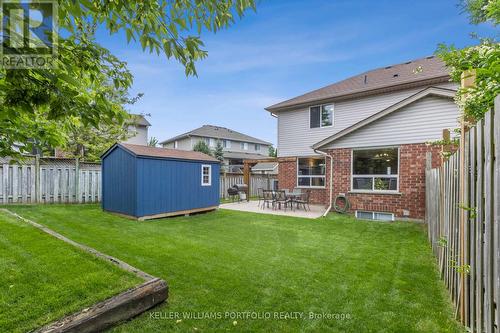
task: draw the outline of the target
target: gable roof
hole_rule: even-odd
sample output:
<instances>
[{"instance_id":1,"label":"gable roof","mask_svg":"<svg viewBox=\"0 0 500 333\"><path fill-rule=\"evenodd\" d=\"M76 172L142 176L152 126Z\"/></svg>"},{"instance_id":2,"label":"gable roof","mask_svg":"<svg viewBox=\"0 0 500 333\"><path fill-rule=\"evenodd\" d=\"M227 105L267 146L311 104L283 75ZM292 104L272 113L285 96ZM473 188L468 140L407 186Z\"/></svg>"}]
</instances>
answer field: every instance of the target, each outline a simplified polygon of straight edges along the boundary
<instances>
[{"instance_id":1,"label":"gable roof","mask_svg":"<svg viewBox=\"0 0 500 333\"><path fill-rule=\"evenodd\" d=\"M179 135L166 140L159 144L164 144L168 143L184 138L192 136L213 138L222 139L262 144L267 145L271 145L271 143L264 141L254 137L223 127L210 125L203 125L203 126L188 132Z\"/></svg>"},{"instance_id":2,"label":"gable roof","mask_svg":"<svg viewBox=\"0 0 500 333\"><path fill-rule=\"evenodd\" d=\"M140 114L130 114L131 117L130 122L132 124L140 125L145 126L151 126L151 125L147 119L142 115Z\"/></svg>"},{"instance_id":3,"label":"gable roof","mask_svg":"<svg viewBox=\"0 0 500 333\"><path fill-rule=\"evenodd\" d=\"M384 92L405 89L425 85L430 85L449 81L449 73L443 61L433 55L399 64L371 70L299 96L273 105L266 108L266 110L271 112L282 111L295 107L304 106L326 102L330 102L339 99L351 98Z\"/></svg>"},{"instance_id":4,"label":"gable roof","mask_svg":"<svg viewBox=\"0 0 500 333\"><path fill-rule=\"evenodd\" d=\"M278 162L261 162L259 163L258 163L250 169L252 169L252 171L274 171L278 166Z\"/></svg>"},{"instance_id":5,"label":"gable roof","mask_svg":"<svg viewBox=\"0 0 500 333\"><path fill-rule=\"evenodd\" d=\"M452 99L455 97L456 91L455 90L436 87L429 87L418 92L404 99L369 117L362 120L357 123L338 132L316 143L311 147L314 149L319 149L324 146L347 135L396 111L427 96L438 96Z\"/></svg>"},{"instance_id":6,"label":"gable roof","mask_svg":"<svg viewBox=\"0 0 500 333\"><path fill-rule=\"evenodd\" d=\"M119 146L135 156L146 157L163 158L185 160L205 161L214 162L220 162L215 158L200 152L192 151L188 151L176 149L170 149L139 145L122 143L116 143L100 157L103 158L110 153L114 149Z\"/></svg>"}]
</instances>

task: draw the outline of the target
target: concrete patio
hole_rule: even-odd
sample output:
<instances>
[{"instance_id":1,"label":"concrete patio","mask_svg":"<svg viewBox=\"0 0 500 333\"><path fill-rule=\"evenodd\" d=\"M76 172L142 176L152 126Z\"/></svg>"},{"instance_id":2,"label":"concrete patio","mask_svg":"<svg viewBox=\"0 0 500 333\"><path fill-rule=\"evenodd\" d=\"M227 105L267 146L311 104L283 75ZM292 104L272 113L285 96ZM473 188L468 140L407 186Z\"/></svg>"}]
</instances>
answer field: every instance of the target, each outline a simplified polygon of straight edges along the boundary
<instances>
[{"instance_id":1,"label":"concrete patio","mask_svg":"<svg viewBox=\"0 0 500 333\"><path fill-rule=\"evenodd\" d=\"M293 211L287 208L286 212L284 209L272 209L271 206L269 208L260 206L258 201L253 200L248 202L247 201L231 203L221 204L220 208L224 209L256 213L266 214L287 216L296 217L309 218L313 219L321 217L326 210L326 207L322 205L310 205L311 210L304 211L304 209L295 209L295 206Z\"/></svg>"}]
</instances>

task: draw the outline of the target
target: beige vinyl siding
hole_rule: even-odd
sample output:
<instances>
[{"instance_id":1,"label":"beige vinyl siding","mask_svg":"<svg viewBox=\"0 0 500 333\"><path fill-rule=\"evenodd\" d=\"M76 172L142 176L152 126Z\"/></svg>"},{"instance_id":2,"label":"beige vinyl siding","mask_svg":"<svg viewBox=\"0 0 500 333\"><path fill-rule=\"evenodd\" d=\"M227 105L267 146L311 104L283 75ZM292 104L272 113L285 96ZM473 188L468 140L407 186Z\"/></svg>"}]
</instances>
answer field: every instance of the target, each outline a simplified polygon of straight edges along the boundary
<instances>
[{"instance_id":1,"label":"beige vinyl siding","mask_svg":"<svg viewBox=\"0 0 500 333\"><path fill-rule=\"evenodd\" d=\"M129 133L133 133L134 136L131 137L124 141L124 143L134 144L139 145L147 145L148 143L148 127L139 125L135 126L136 125L132 125L128 127L128 129Z\"/></svg>"},{"instance_id":2,"label":"beige vinyl siding","mask_svg":"<svg viewBox=\"0 0 500 333\"><path fill-rule=\"evenodd\" d=\"M310 147L314 144L382 110L426 88L427 87L420 87L418 88L365 97L351 100L347 100L334 103L334 124L332 127L320 128L309 128L309 108L280 112L277 114L278 120L278 153L279 157L293 156L308 156L316 154ZM456 89L457 85L453 83L446 83L435 86L451 89Z\"/></svg>"},{"instance_id":3,"label":"beige vinyl siding","mask_svg":"<svg viewBox=\"0 0 500 333\"><path fill-rule=\"evenodd\" d=\"M326 149L337 148L349 148L418 143L424 143L428 141L441 139L442 135L442 130L446 128L450 129L458 127L458 122L459 112L458 108L452 99L433 96L429 96L423 98L365 126L333 142L325 147Z\"/></svg>"},{"instance_id":4,"label":"beige vinyl siding","mask_svg":"<svg viewBox=\"0 0 500 333\"><path fill-rule=\"evenodd\" d=\"M192 150L191 140L192 139L188 137L186 138L185 138L177 140L178 146L177 144L177 149L184 150ZM168 143L163 145L164 148L168 148L173 149L175 148L174 143L175 142L170 142Z\"/></svg>"}]
</instances>

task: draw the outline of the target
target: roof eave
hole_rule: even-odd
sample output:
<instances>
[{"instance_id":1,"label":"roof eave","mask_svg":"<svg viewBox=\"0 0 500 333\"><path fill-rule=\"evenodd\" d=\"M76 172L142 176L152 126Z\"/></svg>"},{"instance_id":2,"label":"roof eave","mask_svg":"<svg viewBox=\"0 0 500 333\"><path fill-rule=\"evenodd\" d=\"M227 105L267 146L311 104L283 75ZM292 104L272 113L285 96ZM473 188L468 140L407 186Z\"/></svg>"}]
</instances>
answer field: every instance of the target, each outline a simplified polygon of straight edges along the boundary
<instances>
[{"instance_id":1,"label":"roof eave","mask_svg":"<svg viewBox=\"0 0 500 333\"><path fill-rule=\"evenodd\" d=\"M409 82L390 85L364 91L353 92L331 97L312 100L305 102L286 105L282 107L278 106L270 106L265 108L265 110L271 113L281 112L313 105L350 99L394 91L402 90L425 85L438 83L449 82L450 77L448 74L440 76Z\"/></svg>"}]
</instances>

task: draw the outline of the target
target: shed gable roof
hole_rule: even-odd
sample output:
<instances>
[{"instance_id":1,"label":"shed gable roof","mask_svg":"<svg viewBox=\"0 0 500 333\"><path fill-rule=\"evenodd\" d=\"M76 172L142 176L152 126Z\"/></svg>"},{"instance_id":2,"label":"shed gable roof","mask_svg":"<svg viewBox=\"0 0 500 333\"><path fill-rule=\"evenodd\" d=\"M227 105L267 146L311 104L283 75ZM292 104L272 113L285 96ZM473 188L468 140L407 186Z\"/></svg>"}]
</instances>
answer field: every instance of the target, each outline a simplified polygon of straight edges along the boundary
<instances>
[{"instance_id":1,"label":"shed gable roof","mask_svg":"<svg viewBox=\"0 0 500 333\"><path fill-rule=\"evenodd\" d=\"M429 87L392 105L385 109L347 128L318 142L311 147L314 149L319 149L351 133L388 115L408 105L428 96L438 96L453 99L457 91L454 90L436 87Z\"/></svg>"},{"instance_id":2,"label":"shed gable roof","mask_svg":"<svg viewBox=\"0 0 500 333\"><path fill-rule=\"evenodd\" d=\"M309 104L327 102L331 100L358 96L381 92L390 91L424 85L430 85L449 81L449 73L443 61L433 55L399 64L389 66L368 71L324 87L293 98L273 105L265 109L271 112L282 111L293 107L304 106Z\"/></svg>"},{"instance_id":3,"label":"shed gable roof","mask_svg":"<svg viewBox=\"0 0 500 333\"><path fill-rule=\"evenodd\" d=\"M121 143L117 143L101 156L103 158L113 150L117 147L122 147L122 148L135 156L145 157L162 158L172 159L187 160L203 161L214 162L220 162L215 158L200 152L192 151L187 151L183 150L162 148L147 146Z\"/></svg>"}]
</instances>

